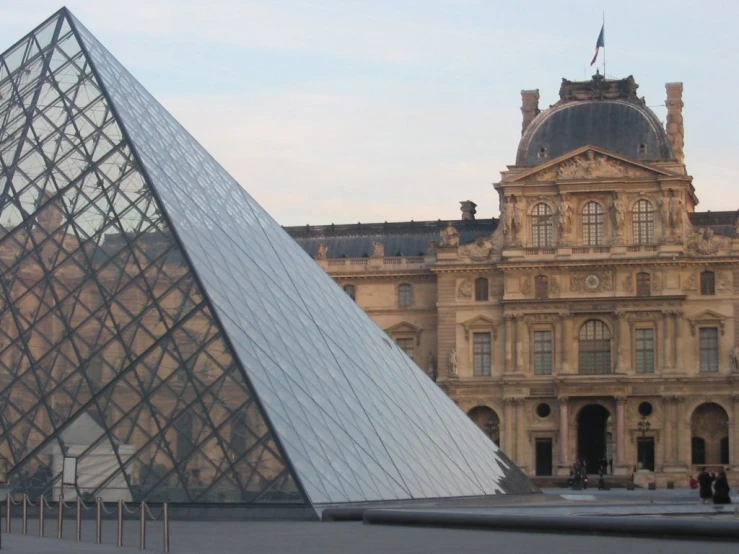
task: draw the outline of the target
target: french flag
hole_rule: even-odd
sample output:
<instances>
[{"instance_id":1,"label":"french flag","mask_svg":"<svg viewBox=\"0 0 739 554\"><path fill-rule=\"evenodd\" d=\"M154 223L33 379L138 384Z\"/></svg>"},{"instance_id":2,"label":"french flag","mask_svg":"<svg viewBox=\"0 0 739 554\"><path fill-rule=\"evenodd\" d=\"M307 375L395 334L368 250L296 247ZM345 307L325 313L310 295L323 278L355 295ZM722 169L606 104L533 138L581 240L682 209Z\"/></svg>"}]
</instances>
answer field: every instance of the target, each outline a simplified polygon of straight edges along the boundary
<instances>
[{"instance_id":1,"label":"french flag","mask_svg":"<svg viewBox=\"0 0 739 554\"><path fill-rule=\"evenodd\" d=\"M604 23L601 29L597 40L595 49L595 53L590 64L591 66L594 65L597 59L600 48L604 48Z\"/></svg>"}]
</instances>

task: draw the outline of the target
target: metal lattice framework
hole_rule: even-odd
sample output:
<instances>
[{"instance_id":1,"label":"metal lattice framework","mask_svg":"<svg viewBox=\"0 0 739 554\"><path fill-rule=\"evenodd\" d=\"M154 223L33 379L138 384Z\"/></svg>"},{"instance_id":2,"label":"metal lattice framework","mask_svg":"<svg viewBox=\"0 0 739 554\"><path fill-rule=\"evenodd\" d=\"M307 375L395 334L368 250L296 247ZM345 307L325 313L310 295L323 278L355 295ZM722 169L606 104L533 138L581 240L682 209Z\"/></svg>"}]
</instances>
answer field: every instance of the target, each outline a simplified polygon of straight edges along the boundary
<instances>
[{"instance_id":1,"label":"metal lattice framework","mask_svg":"<svg viewBox=\"0 0 739 554\"><path fill-rule=\"evenodd\" d=\"M114 499L297 504L474 495L531 490L527 480L304 253L235 181L214 161L68 11L61 10L0 57L0 263L2 303L0 314L0 455L8 457L13 485L33 494L60 494L63 457L77 457L78 485L74 492Z\"/></svg>"}]
</instances>

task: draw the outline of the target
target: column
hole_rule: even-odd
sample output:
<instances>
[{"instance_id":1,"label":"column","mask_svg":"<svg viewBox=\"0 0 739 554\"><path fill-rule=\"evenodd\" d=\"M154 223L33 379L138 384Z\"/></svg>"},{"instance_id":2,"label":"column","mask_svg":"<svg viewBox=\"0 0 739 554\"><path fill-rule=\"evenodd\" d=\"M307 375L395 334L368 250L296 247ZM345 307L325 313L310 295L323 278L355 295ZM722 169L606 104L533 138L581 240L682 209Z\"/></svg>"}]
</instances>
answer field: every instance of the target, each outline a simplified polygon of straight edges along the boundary
<instances>
[{"instance_id":1,"label":"column","mask_svg":"<svg viewBox=\"0 0 739 554\"><path fill-rule=\"evenodd\" d=\"M732 467L739 470L739 394L735 394L731 396L733 412L732 416L733 430L733 434L729 434L730 457L729 461Z\"/></svg>"},{"instance_id":2,"label":"column","mask_svg":"<svg viewBox=\"0 0 739 554\"><path fill-rule=\"evenodd\" d=\"M515 443L514 434L515 436L514 415L514 398L503 398L504 406L504 422L505 426L504 441L504 451L512 461L516 462L516 457L514 451L513 451Z\"/></svg>"},{"instance_id":3,"label":"column","mask_svg":"<svg viewBox=\"0 0 739 554\"><path fill-rule=\"evenodd\" d=\"M678 311L674 311L673 314L674 319L673 326L673 355L671 368L676 369L681 369L683 366L681 358L681 338L682 316L682 312Z\"/></svg>"},{"instance_id":4,"label":"column","mask_svg":"<svg viewBox=\"0 0 739 554\"><path fill-rule=\"evenodd\" d=\"M616 405L616 461L617 465L622 466L625 464L626 457L625 456L625 409L626 397L615 397Z\"/></svg>"},{"instance_id":5,"label":"column","mask_svg":"<svg viewBox=\"0 0 739 554\"><path fill-rule=\"evenodd\" d=\"M509 373L513 371L513 353L515 345L515 336L513 324L513 316L510 314L505 314L505 373Z\"/></svg>"},{"instance_id":6,"label":"column","mask_svg":"<svg viewBox=\"0 0 739 554\"><path fill-rule=\"evenodd\" d=\"M629 333L628 324L625 312L616 312L617 324L617 329L616 366L616 372L621 373L625 373L630 365L628 362L629 356Z\"/></svg>"},{"instance_id":7,"label":"column","mask_svg":"<svg viewBox=\"0 0 739 554\"><path fill-rule=\"evenodd\" d=\"M523 453L519 447L520 442L519 439L519 434L525 432L524 425L518 423L525 421L522 413L525 402L525 398L514 398L514 422L513 449L512 447L513 459L522 470L527 465L523 457Z\"/></svg>"},{"instance_id":8,"label":"column","mask_svg":"<svg viewBox=\"0 0 739 554\"><path fill-rule=\"evenodd\" d=\"M568 373L572 370L569 362L570 348L572 340L572 316L568 313L560 313L561 342L560 353L560 373Z\"/></svg>"},{"instance_id":9,"label":"column","mask_svg":"<svg viewBox=\"0 0 739 554\"><path fill-rule=\"evenodd\" d=\"M673 432L673 428L675 412L674 407L674 398L670 396L663 397L664 420L663 423L663 437L662 435L664 457L663 466L673 465L674 461L674 448L673 443L675 439Z\"/></svg>"},{"instance_id":10,"label":"column","mask_svg":"<svg viewBox=\"0 0 739 554\"><path fill-rule=\"evenodd\" d=\"M516 373L523 373L524 369L524 362L523 358L524 346L526 339L526 330L522 315L518 315L516 318L516 343L515 347L516 357Z\"/></svg>"},{"instance_id":11,"label":"column","mask_svg":"<svg viewBox=\"0 0 739 554\"><path fill-rule=\"evenodd\" d=\"M663 315L662 326L662 345L660 357L662 369L665 370L669 369L670 358L669 351L670 339L669 341L670 325L669 326L670 319L669 312L663 310L662 315Z\"/></svg>"},{"instance_id":12,"label":"column","mask_svg":"<svg viewBox=\"0 0 739 554\"><path fill-rule=\"evenodd\" d=\"M569 398L565 396L558 397L559 409L559 432L560 454L560 460L559 462L561 466L569 466L569 427L568 406Z\"/></svg>"},{"instance_id":13,"label":"column","mask_svg":"<svg viewBox=\"0 0 739 554\"><path fill-rule=\"evenodd\" d=\"M679 466L688 466L693 462L690 458L690 448L683 458L683 449L679 446L685 441L684 432L685 434L684 423L685 414L681 412L681 405L685 403L685 397L681 396L674 396L674 421L673 460ZM687 437L689 442L690 437Z\"/></svg>"}]
</instances>

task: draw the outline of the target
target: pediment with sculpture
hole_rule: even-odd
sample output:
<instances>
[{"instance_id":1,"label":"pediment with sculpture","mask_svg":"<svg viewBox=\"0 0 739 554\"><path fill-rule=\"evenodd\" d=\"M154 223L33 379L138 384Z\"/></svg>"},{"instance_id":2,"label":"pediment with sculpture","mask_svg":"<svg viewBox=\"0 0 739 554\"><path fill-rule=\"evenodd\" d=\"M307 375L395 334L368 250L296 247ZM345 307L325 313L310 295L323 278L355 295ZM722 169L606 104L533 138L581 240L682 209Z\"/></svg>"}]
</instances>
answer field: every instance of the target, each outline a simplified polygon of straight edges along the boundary
<instances>
[{"instance_id":1,"label":"pediment with sculpture","mask_svg":"<svg viewBox=\"0 0 739 554\"><path fill-rule=\"evenodd\" d=\"M633 161L592 146L586 146L537 167L515 176L509 182L525 181L548 182L575 179L623 178L647 178L674 174L657 167L642 163Z\"/></svg>"}]
</instances>

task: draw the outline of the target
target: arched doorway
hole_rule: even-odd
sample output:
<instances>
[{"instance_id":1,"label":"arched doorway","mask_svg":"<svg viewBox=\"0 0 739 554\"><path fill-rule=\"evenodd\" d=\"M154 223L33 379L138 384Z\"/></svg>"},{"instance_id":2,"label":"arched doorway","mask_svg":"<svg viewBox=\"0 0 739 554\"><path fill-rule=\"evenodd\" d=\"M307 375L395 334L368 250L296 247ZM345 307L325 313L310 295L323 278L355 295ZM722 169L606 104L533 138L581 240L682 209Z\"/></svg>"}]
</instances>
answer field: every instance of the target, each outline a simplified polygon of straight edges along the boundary
<instances>
[{"instance_id":1,"label":"arched doorway","mask_svg":"<svg viewBox=\"0 0 739 554\"><path fill-rule=\"evenodd\" d=\"M492 409L486 406L478 406L467 412L470 418L496 445L500 446L500 421L496 412Z\"/></svg>"},{"instance_id":2,"label":"arched doorway","mask_svg":"<svg viewBox=\"0 0 739 554\"><path fill-rule=\"evenodd\" d=\"M588 404L580 410L577 420L578 460L585 460L587 472L592 474L597 472L600 461L608 459L608 423L610 416L609 410L598 404Z\"/></svg>"},{"instance_id":3,"label":"arched doorway","mask_svg":"<svg viewBox=\"0 0 739 554\"><path fill-rule=\"evenodd\" d=\"M729 451L728 416L726 412L720 405L711 402L702 404L695 409L691 417L691 451L692 465L725 465L729 463Z\"/></svg>"}]
</instances>

